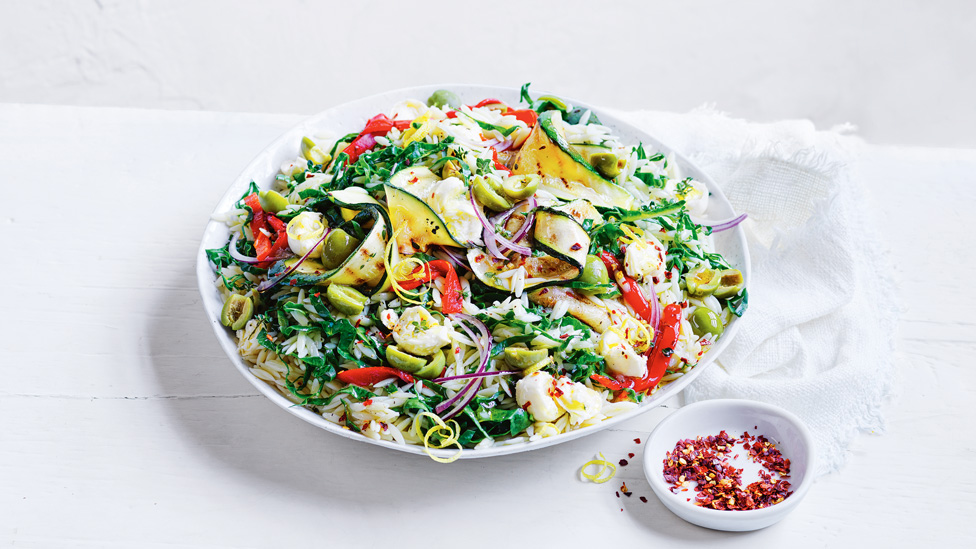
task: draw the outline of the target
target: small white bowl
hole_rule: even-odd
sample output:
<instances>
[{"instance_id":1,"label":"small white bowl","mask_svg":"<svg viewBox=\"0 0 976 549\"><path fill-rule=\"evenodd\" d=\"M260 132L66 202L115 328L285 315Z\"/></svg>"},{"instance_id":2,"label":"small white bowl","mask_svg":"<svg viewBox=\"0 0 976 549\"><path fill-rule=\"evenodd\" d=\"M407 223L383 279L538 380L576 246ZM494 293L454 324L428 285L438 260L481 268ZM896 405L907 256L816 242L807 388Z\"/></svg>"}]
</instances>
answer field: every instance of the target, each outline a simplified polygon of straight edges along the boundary
<instances>
[{"instance_id":1,"label":"small white bowl","mask_svg":"<svg viewBox=\"0 0 976 549\"><path fill-rule=\"evenodd\" d=\"M811 433L797 416L779 407L750 400L721 399L699 402L682 408L665 418L648 437L644 451L644 471L652 489L666 507L686 521L706 528L729 531L749 531L764 528L776 523L797 507L806 494L814 480L814 443ZM675 493L670 492L671 485L664 480L663 472L665 455L674 449L679 440L715 435L724 430L731 437L740 438L746 430L753 436L763 435L776 445L785 458L791 459L790 484L794 493L781 502L763 509L726 511L696 506L694 502L697 493L693 488ZM747 451L738 443L736 449L742 458L733 463L738 467L743 467ZM749 467L745 467L743 481L749 483Z\"/></svg>"}]
</instances>

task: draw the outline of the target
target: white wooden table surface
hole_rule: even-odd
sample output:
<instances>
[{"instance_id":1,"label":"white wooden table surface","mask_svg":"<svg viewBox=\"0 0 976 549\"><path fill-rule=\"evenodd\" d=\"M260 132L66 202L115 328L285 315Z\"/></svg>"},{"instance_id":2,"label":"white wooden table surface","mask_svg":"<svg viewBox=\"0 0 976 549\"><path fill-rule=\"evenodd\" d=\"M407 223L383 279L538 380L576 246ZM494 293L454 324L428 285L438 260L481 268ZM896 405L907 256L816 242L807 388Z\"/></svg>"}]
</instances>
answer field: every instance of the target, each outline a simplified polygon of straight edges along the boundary
<instances>
[{"instance_id":1,"label":"white wooden table surface","mask_svg":"<svg viewBox=\"0 0 976 549\"><path fill-rule=\"evenodd\" d=\"M662 407L613 429L548 449L488 460L464 460L444 467L425 458L375 448L325 433L276 408L242 379L221 351L205 319L194 279L195 250L213 205L251 157L302 117L37 106L0 105L0 171L3 193L0 238L3 259L0 334L0 544L16 547L179 547L394 546L413 547L586 546L721 545L725 547L914 546L939 541L952 547L973 544L976 489L972 467L976 431L971 420L976 372L970 353L976 350L972 213L976 208L976 151L868 146L857 164L889 241L905 307L898 334L901 395L885 408L890 427L884 436L859 435L845 468L818 480L802 505L781 523L759 532L734 535L685 524L659 504L643 477L640 446L634 443L671 411ZM636 453L610 484L598 485L578 481L577 469L598 450L614 460ZM635 493L628 499L614 496L622 480Z\"/></svg>"}]
</instances>

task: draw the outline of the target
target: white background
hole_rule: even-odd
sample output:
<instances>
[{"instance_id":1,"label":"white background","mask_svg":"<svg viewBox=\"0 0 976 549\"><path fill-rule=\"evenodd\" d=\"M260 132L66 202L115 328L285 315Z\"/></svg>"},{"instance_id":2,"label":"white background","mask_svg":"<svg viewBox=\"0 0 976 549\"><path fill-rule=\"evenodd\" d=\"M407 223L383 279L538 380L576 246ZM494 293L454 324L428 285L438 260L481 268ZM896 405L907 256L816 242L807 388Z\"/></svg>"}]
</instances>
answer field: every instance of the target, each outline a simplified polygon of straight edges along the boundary
<instances>
[{"instance_id":1,"label":"white background","mask_svg":"<svg viewBox=\"0 0 976 549\"><path fill-rule=\"evenodd\" d=\"M850 121L871 142L962 147L976 146L976 107L976 3L967 1L815 2L754 1L640 2L579 1L543 2L496 0L489 2L307 2L300 0L261 2L179 0L164 2L106 0L83 2L5 0L0 7L0 102L10 102L310 114L355 98L399 87L445 82L517 86L530 80L536 87L608 107L684 111L709 102L734 116L760 121L809 117L822 129Z\"/></svg>"}]
</instances>

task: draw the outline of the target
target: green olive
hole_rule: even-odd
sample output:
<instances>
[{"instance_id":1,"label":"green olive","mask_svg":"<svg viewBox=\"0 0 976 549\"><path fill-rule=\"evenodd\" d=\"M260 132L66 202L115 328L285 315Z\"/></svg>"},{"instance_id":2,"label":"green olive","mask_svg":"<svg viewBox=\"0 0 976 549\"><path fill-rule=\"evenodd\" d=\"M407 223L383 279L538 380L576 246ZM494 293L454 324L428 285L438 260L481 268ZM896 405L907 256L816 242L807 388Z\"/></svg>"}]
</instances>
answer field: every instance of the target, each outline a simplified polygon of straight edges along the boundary
<instances>
[{"instance_id":1,"label":"green olive","mask_svg":"<svg viewBox=\"0 0 976 549\"><path fill-rule=\"evenodd\" d=\"M442 179L447 179L451 177L460 177L461 173L458 165L453 161L447 161L442 168L441 173Z\"/></svg>"},{"instance_id":2,"label":"green olive","mask_svg":"<svg viewBox=\"0 0 976 549\"><path fill-rule=\"evenodd\" d=\"M497 184L490 179L479 176L474 179L471 185L472 192L477 200L486 207L495 211L503 211L512 207L511 202L491 187Z\"/></svg>"},{"instance_id":3,"label":"green olive","mask_svg":"<svg viewBox=\"0 0 976 549\"><path fill-rule=\"evenodd\" d=\"M349 286L338 284L330 284L327 290L326 296L329 302L340 312L347 315L356 315L362 313L367 302L368 298L357 290Z\"/></svg>"},{"instance_id":4,"label":"green olive","mask_svg":"<svg viewBox=\"0 0 976 549\"><path fill-rule=\"evenodd\" d=\"M231 294L224 303L221 312L220 320L223 325L229 327L234 330L238 330L242 328L252 316L253 312L253 304L250 298L237 294Z\"/></svg>"},{"instance_id":5,"label":"green olive","mask_svg":"<svg viewBox=\"0 0 976 549\"><path fill-rule=\"evenodd\" d=\"M427 364L414 373L415 376L426 379L433 379L440 376L444 371L446 367L446 360L442 352L437 352L432 356Z\"/></svg>"},{"instance_id":6,"label":"green olive","mask_svg":"<svg viewBox=\"0 0 976 549\"><path fill-rule=\"evenodd\" d=\"M709 334L716 337L721 335L724 330L724 327L718 314L705 306L697 307L690 320L691 325L694 333L700 337Z\"/></svg>"},{"instance_id":7,"label":"green olive","mask_svg":"<svg viewBox=\"0 0 976 549\"><path fill-rule=\"evenodd\" d=\"M699 268L684 275L688 293L693 296L698 297L703 297L711 294L718 288L720 280L718 272L705 266Z\"/></svg>"},{"instance_id":8,"label":"green olive","mask_svg":"<svg viewBox=\"0 0 976 549\"><path fill-rule=\"evenodd\" d=\"M315 164L326 165L331 160L331 156L326 153L320 148L309 137L302 137L301 148L302 155L305 159L314 163Z\"/></svg>"},{"instance_id":9,"label":"green olive","mask_svg":"<svg viewBox=\"0 0 976 549\"><path fill-rule=\"evenodd\" d=\"M411 373L416 373L425 367L427 362L424 358L418 357L400 350L399 348L394 345L386 347L386 358L389 363L396 368Z\"/></svg>"},{"instance_id":10,"label":"green olive","mask_svg":"<svg viewBox=\"0 0 976 549\"><path fill-rule=\"evenodd\" d=\"M321 262L326 269L334 269L338 267L357 249L360 244L359 240L353 237L341 229L335 229L330 233L325 242L321 254Z\"/></svg>"},{"instance_id":11,"label":"green olive","mask_svg":"<svg viewBox=\"0 0 976 549\"><path fill-rule=\"evenodd\" d=\"M744 284L743 274L737 269L721 270L717 276L719 280L718 286L713 295L716 297L726 299L734 296L740 293Z\"/></svg>"},{"instance_id":12,"label":"green olive","mask_svg":"<svg viewBox=\"0 0 976 549\"><path fill-rule=\"evenodd\" d=\"M615 178L619 175L626 164L626 160L622 158L618 158L614 153L595 153L590 156L589 161L598 172L605 177L611 179Z\"/></svg>"},{"instance_id":13,"label":"green olive","mask_svg":"<svg viewBox=\"0 0 976 549\"><path fill-rule=\"evenodd\" d=\"M537 99L538 102L547 101L555 107L560 110L565 112L569 108L567 104L560 98L553 96L545 95L541 96Z\"/></svg>"},{"instance_id":14,"label":"green olive","mask_svg":"<svg viewBox=\"0 0 976 549\"><path fill-rule=\"evenodd\" d=\"M504 348L504 356L506 363L513 367L523 370L547 358L549 352L545 349L530 349L523 347L512 346Z\"/></svg>"},{"instance_id":15,"label":"green olive","mask_svg":"<svg viewBox=\"0 0 976 549\"><path fill-rule=\"evenodd\" d=\"M541 177L537 174L527 174L523 175L515 175L508 177L502 182L503 193L512 199L524 199L533 195L537 190Z\"/></svg>"},{"instance_id":16,"label":"green olive","mask_svg":"<svg viewBox=\"0 0 976 549\"><path fill-rule=\"evenodd\" d=\"M588 284L609 284L609 274L603 261L598 257L594 255L587 255L585 265L579 281ZM581 293L593 294L602 292L602 290L587 290L579 289Z\"/></svg>"},{"instance_id":17,"label":"green olive","mask_svg":"<svg viewBox=\"0 0 976 549\"><path fill-rule=\"evenodd\" d=\"M261 206L264 211L272 213L277 213L286 208L289 204L287 199L277 192L272 190L262 191L259 194L259 201Z\"/></svg>"},{"instance_id":18,"label":"green olive","mask_svg":"<svg viewBox=\"0 0 976 549\"><path fill-rule=\"evenodd\" d=\"M440 89L442 90L437 90L428 98L427 103L428 106L436 106L443 109L446 106L452 109L456 109L460 107L461 103L459 96L452 91Z\"/></svg>"}]
</instances>

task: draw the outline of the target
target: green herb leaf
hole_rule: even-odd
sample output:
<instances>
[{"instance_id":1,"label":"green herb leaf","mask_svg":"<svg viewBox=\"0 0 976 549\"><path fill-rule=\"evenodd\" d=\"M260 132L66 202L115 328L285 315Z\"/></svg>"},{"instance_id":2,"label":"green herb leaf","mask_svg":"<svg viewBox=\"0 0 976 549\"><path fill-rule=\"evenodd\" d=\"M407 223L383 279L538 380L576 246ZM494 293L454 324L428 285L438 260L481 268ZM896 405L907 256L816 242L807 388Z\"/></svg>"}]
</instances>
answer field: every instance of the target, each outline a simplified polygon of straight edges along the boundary
<instances>
[{"instance_id":1,"label":"green herb leaf","mask_svg":"<svg viewBox=\"0 0 976 549\"><path fill-rule=\"evenodd\" d=\"M744 288L740 294L726 301L731 312L737 316L741 317L748 308L748 290Z\"/></svg>"},{"instance_id":2,"label":"green herb leaf","mask_svg":"<svg viewBox=\"0 0 976 549\"><path fill-rule=\"evenodd\" d=\"M490 131L497 131L506 137L518 129L519 126L504 127L479 120L467 114L462 112L465 116L478 124L483 130Z\"/></svg>"},{"instance_id":3,"label":"green herb leaf","mask_svg":"<svg viewBox=\"0 0 976 549\"><path fill-rule=\"evenodd\" d=\"M529 94L529 88L532 83L526 83L522 85L520 92L520 102L522 102L531 105L533 101Z\"/></svg>"}]
</instances>

